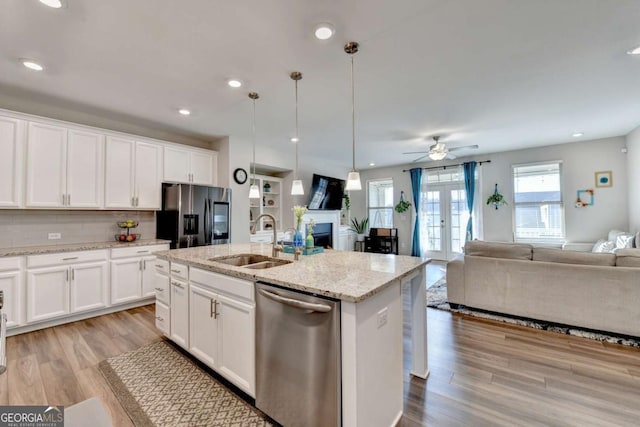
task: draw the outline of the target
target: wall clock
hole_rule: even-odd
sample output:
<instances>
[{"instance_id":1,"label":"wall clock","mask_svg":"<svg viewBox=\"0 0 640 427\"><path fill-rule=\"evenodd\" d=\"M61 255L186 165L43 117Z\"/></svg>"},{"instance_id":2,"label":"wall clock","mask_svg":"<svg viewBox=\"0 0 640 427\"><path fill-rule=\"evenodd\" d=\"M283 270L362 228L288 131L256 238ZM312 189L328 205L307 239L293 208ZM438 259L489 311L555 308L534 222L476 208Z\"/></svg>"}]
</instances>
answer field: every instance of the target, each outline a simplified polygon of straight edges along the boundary
<instances>
[{"instance_id":1,"label":"wall clock","mask_svg":"<svg viewBox=\"0 0 640 427\"><path fill-rule=\"evenodd\" d=\"M246 170L242 168L238 168L234 171L233 175L235 182L241 185L244 184L247 180L248 175L247 174Z\"/></svg>"}]
</instances>

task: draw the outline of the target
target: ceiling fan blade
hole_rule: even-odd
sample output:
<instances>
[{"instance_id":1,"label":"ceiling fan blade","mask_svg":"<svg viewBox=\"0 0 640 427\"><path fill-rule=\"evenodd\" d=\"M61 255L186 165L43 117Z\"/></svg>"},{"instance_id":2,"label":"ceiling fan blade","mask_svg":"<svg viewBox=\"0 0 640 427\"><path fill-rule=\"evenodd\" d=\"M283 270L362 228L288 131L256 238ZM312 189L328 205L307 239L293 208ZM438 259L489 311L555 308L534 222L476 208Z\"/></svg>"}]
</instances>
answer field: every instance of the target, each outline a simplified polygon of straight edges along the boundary
<instances>
[{"instance_id":1,"label":"ceiling fan blade","mask_svg":"<svg viewBox=\"0 0 640 427\"><path fill-rule=\"evenodd\" d=\"M413 152L404 152L401 154L419 154L430 153L427 151L417 151Z\"/></svg>"},{"instance_id":2,"label":"ceiling fan blade","mask_svg":"<svg viewBox=\"0 0 640 427\"><path fill-rule=\"evenodd\" d=\"M449 151L453 151L465 149L478 149L479 147L479 145L469 145L467 146L453 147L448 149Z\"/></svg>"},{"instance_id":3,"label":"ceiling fan blade","mask_svg":"<svg viewBox=\"0 0 640 427\"><path fill-rule=\"evenodd\" d=\"M426 154L414 160L413 159L413 163L415 163L422 160L423 159L427 158L429 157L429 153Z\"/></svg>"},{"instance_id":4,"label":"ceiling fan blade","mask_svg":"<svg viewBox=\"0 0 640 427\"><path fill-rule=\"evenodd\" d=\"M453 160L457 158L458 157L450 153L448 153L446 157L448 159Z\"/></svg>"}]
</instances>

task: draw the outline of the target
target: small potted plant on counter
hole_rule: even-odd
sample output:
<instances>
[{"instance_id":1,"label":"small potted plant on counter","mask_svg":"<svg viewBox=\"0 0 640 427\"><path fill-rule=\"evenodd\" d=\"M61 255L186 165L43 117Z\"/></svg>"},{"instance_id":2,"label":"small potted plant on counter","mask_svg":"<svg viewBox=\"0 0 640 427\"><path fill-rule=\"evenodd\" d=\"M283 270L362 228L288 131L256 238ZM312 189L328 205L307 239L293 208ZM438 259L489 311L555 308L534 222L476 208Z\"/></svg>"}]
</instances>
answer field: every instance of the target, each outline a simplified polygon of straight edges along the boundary
<instances>
[{"instance_id":1,"label":"small potted plant on counter","mask_svg":"<svg viewBox=\"0 0 640 427\"><path fill-rule=\"evenodd\" d=\"M369 221L368 217L365 217L360 221L355 217L351 219L351 225L349 229L357 234L357 241L364 241L365 233L367 232Z\"/></svg>"}]
</instances>

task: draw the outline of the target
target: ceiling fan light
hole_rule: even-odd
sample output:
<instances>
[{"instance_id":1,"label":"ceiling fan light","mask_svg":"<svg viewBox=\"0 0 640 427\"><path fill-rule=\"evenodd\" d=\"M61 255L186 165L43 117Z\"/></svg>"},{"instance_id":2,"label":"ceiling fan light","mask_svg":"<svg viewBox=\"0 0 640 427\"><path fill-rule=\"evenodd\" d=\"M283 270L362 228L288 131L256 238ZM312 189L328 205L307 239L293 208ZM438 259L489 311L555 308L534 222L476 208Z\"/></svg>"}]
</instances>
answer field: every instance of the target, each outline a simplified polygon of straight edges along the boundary
<instances>
[{"instance_id":1,"label":"ceiling fan light","mask_svg":"<svg viewBox=\"0 0 640 427\"><path fill-rule=\"evenodd\" d=\"M444 151L436 151L429 153L429 158L436 161L444 159L447 155L448 153Z\"/></svg>"},{"instance_id":2,"label":"ceiling fan light","mask_svg":"<svg viewBox=\"0 0 640 427\"><path fill-rule=\"evenodd\" d=\"M250 186L249 195L249 199L258 199L260 198L260 194L259 190L258 185L254 184Z\"/></svg>"},{"instance_id":3,"label":"ceiling fan light","mask_svg":"<svg viewBox=\"0 0 640 427\"><path fill-rule=\"evenodd\" d=\"M348 175L345 190L347 191L360 190L362 189L360 177L359 172L355 171L351 171Z\"/></svg>"},{"instance_id":4,"label":"ceiling fan light","mask_svg":"<svg viewBox=\"0 0 640 427\"><path fill-rule=\"evenodd\" d=\"M303 187L302 180L296 179L297 180L293 180L292 184L291 195L304 195L304 191Z\"/></svg>"}]
</instances>

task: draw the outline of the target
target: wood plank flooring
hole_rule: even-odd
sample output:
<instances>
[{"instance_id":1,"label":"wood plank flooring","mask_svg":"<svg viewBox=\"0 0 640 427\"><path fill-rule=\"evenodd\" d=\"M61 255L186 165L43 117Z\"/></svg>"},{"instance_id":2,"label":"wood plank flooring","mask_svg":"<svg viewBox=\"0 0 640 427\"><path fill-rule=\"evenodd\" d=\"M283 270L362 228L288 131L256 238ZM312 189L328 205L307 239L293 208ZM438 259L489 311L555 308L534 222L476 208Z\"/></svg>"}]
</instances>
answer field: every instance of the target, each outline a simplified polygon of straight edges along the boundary
<instances>
[{"instance_id":1,"label":"wood plank flooring","mask_svg":"<svg viewBox=\"0 0 640 427\"><path fill-rule=\"evenodd\" d=\"M471 318L427 308L430 377L426 381L410 377L407 372L410 365L409 336L405 335L405 414L401 426L514 426L518 425L571 426L638 426L640 418L640 350ZM93 396L100 398L116 426L130 426L131 422L97 369L97 364L103 359L135 349L161 338L154 326L153 305L7 338L8 371L0 376L0 404L55 404L70 405Z\"/></svg>"}]
</instances>

